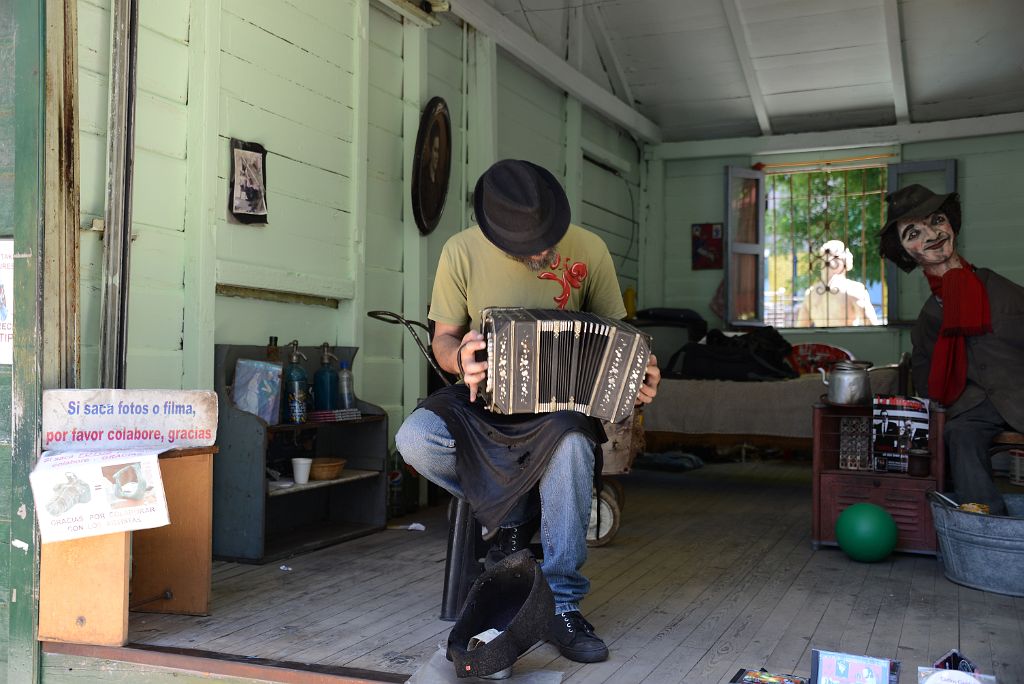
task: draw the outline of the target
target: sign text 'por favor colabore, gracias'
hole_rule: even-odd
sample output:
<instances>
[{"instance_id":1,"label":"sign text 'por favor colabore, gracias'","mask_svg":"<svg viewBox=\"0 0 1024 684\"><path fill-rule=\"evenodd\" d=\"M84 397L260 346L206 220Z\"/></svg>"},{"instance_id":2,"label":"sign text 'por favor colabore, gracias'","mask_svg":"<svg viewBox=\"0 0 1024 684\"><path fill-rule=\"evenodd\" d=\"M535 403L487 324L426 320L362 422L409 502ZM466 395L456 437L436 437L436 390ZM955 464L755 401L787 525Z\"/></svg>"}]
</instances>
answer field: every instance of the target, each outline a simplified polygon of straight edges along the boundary
<instances>
[{"instance_id":1,"label":"sign text 'por favor colabore, gracias'","mask_svg":"<svg viewBox=\"0 0 1024 684\"><path fill-rule=\"evenodd\" d=\"M168 449L212 446L216 439L217 417L217 396L215 392L199 390L50 390L43 393L43 450L58 451L83 451L103 449L126 449L145 448Z\"/></svg>"},{"instance_id":2,"label":"sign text 'por favor colabore, gracias'","mask_svg":"<svg viewBox=\"0 0 1024 684\"><path fill-rule=\"evenodd\" d=\"M47 543L111 533L145 529L167 525L170 521L158 455L173 449L212 447L216 439L218 409L216 393L208 391L172 390L48 390L43 393L43 452L30 475L41 539Z\"/></svg>"}]
</instances>

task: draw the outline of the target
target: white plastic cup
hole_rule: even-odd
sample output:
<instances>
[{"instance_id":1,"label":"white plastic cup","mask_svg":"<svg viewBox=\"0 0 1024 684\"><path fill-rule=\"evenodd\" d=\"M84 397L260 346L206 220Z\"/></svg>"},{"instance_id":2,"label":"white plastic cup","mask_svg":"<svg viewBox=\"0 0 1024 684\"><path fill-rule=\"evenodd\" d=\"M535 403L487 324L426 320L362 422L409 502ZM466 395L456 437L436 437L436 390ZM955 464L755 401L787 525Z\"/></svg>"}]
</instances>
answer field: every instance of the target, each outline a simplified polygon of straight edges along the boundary
<instances>
[{"instance_id":1,"label":"white plastic cup","mask_svg":"<svg viewBox=\"0 0 1024 684\"><path fill-rule=\"evenodd\" d=\"M296 484L306 484L309 480L309 476L312 463L312 458L294 458L291 459L293 470L293 479Z\"/></svg>"}]
</instances>

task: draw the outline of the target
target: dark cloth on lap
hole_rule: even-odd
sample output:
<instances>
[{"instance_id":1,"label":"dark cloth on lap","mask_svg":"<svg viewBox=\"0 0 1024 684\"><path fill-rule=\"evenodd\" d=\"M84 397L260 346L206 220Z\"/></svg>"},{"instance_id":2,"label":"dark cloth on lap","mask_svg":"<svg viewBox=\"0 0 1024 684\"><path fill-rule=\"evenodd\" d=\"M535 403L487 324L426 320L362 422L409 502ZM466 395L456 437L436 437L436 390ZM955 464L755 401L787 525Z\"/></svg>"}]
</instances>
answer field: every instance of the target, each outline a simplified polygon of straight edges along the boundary
<instances>
[{"instance_id":1,"label":"dark cloth on lap","mask_svg":"<svg viewBox=\"0 0 1024 684\"><path fill-rule=\"evenodd\" d=\"M483 400L469 403L469 388L463 384L439 389L419 405L442 418L455 442L457 474L465 496L478 520L486 529L485 537L490 538L519 501L541 478L558 444L567 433L575 431L584 434L595 443L595 473L600 473L602 466L601 447L607 438L599 420L574 411L558 411L554 413L502 415L485 410Z\"/></svg>"}]
</instances>

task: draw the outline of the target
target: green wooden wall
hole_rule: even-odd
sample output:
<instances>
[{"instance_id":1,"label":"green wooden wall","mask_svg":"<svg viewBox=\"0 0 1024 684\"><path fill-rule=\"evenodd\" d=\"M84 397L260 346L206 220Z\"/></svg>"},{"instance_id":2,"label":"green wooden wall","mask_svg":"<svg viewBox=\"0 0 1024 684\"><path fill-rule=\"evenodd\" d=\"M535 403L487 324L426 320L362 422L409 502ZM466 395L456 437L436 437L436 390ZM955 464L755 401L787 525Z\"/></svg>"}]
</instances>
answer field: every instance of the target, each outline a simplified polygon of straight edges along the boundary
<instances>
[{"instance_id":1,"label":"green wooden wall","mask_svg":"<svg viewBox=\"0 0 1024 684\"><path fill-rule=\"evenodd\" d=\"M497 68L498 86L497 92L498 112L497 147L499 159L510 158L525 159L548 169L564 186L565 182L566 150L565 130L566 114L566 97L564 93L541 79L517 63L503 51L499 51Z\"/></svg>"},{"instance_id":2,"label":"green wooden wall","mask_svg":"<svg viewBox=\"0 0 1024 684\"><path fill-rule=\"evenodd\" d=\"M188 98L188 0L163 0L140 3L133 209L133 239L130 269L129 340L127 383L131 387L178 388L182 386L183 358L182 326L184 303L184 220L186 200L186 113ZM81 264L82 386L89 387L98 384L98 349L102 255L101 233L89 229L95 219L103 219L105 196L110 18L110 0L78 0L79 131L81 182Z\"/></svg>"},{"instance_id":3,"label":"green wooden wall","mask_svg":"<svg viewBox=\"0 0 1024 684\"><path fill-rule=\"evenodd\" d=\"M992 268L1017 282L1024 282L1024 267L1019 258L1019 222L1016 218L1024 211L1024 196L1006 189L1017 187L1024 179L1019 163L1024 146L1024 133L909 144L900 147L902 161L956 159L958 172L957 188L963 201L964 227L960 242L964 254L975 264ZM706 317L711 327L719 327L722 321L709 311L709 303L722 277L722 271L691 271L690 223L724 221L724 168L728 165L750 166L749 156L668 161L665 166L664 213L664 296L662 301L643 301L642 305L692 308ZM901 352L910 350L909 333L904 329L892 327L885 329L867 328L837 331L807 330L787 330L784 335L792 342L824 342L850 349L857 357L879 363L896 362ZM901 315L914 319L929 293L924 278L916 271L899 277Z\"/></svg>"},{"instance_id":4,"label":"green wooden wall","mask_svg":"<svg viewBox=\"0 0 1024 684\"><path fill-rule=\"evenodd\" d=\"M213 197L216 227L217 282L317 295L350 289L355 268L353 247L358 229L352 217L354 148L357 133L354 107L355 75L354 4L350 2L303 2L295 0L223 0L220 21L221 48L205 68L220 70L219 137L217 141L218 171ZM355 343L351 325L342 325L340 310L300 304L271 303L250 299L217 297L215 342L258 344L275 334L281 343L297 338L302 345ZM230 137L263 144L267 149L267 178L268 226L244 225L233 221L227 210Z\"/></svg>"},{"instance_id":5,"label":"green wooden wall","mask_svg":"<svg viewBox=\"0 0 1024 684\"><path fill-rule=\"evenodd\" d=\"M402 23L386 11L370 7L369 32L368 162L365 297L365 309L402 312L404 287L402 246L405 227L403 220L408 212L408 202L402 201L405 171L403 103L404 77L404 33ZM403 328L375 321L365 321L362 345L362 398L384 407L389 412L389 428L393 436L403 417Z\"/></svg>"}]
</instances>

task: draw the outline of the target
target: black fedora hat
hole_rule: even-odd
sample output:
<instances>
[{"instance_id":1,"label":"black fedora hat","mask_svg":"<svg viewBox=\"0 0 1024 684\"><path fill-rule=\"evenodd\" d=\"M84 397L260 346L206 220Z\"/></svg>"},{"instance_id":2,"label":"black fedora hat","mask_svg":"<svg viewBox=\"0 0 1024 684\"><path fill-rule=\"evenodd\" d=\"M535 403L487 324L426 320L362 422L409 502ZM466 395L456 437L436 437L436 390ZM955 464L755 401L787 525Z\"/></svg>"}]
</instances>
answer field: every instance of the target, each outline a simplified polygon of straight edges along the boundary
<instances>
[{"instance_id":1,"label":"black fedora hat","mask_svg":"<svg viewBox=\"0 0 1024 684\"><path fill-rule=\"evenodd\" d=\"M891 260L905 272L910 272L918 265L904 249L895 227L902 220L924 218L943 208L953 216L949 216L955 234L959 233L960 226L959 197L957 193L938 194L919 184L913 184L886 195L887 210L886 221L881 230L879 250L881 255ZM948 207L951 201L956 207Z\"/></svg>"},{"instance_id":2,"label":"black fedora hat","mask_svg":"<svg viewBox=\"0 0 1024 684\"><path fill-rule=\"evenodd\" d=\"M477 221L486 238L504 252L514 256L532 256L552 247L566 234L570 220L570 208L565 192L555 177L541 166L522 160L501 160L492 165L478 180L474 194L474 204Z\"/></svg>"}]
</instances>

